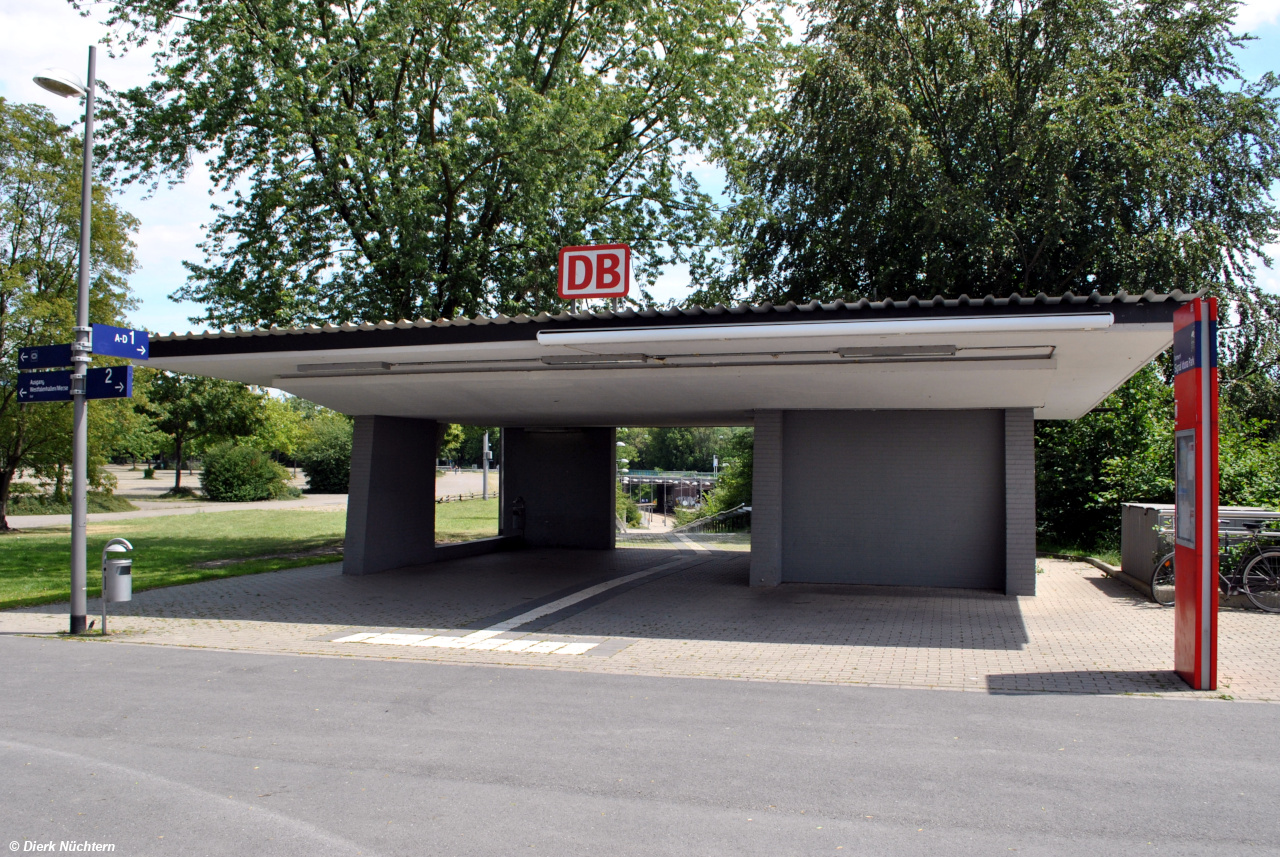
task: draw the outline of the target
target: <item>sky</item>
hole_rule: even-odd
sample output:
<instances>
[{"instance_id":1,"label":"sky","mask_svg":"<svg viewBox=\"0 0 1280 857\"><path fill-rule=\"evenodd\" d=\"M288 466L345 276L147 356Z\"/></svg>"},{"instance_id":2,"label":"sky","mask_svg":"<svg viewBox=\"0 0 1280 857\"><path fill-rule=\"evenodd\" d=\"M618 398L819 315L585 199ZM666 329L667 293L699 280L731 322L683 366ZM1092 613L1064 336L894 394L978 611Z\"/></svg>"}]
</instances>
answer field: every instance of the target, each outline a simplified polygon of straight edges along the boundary
<instances>
[{"instance_id":1,"label":"sky","mask_svg":"<svg viewBox=\"0 0 1280 857\"><path fill-rule=\"evenodd\" d=\"M203 238L203 225L212 219L210 205L219 199L204 169L196 166L181 185L171 189L163 185L148 199L136 188L117 193L116 201L141 221L136 237L138 268L129 281L139 305L128 318L132 325L160 333L200 328L187 320L202 313L198 304L173 302L168 296L186 281L182 260L202 261L197 245ZM64 0L0 0L0 95L14 102L39 103L51 109L59 120L72 125L82 115L78 102L49 94L32 83L32 76L47 67L64 68L84 79L88 47L106 32L101 23L106 4L88 6L95 13L84 18ZM1248 0L1241 6L1236 29L1256 37L1238 57L1246 77L1255 79L1266 71L1280 72L1280 0ZM151 67L149 56L138 51L116 59L99 50L97 77L118 89L146 83ZM657 301L682 300L688 293L687 269L675 265L663 273L653 293ZM1280 292L1280 244L1271 248L1275 269L1258 268L1258 281L1271 290ZM695 172L709 187L723 184L713 167L702 167Z\"/></svg>"}]
</instances>

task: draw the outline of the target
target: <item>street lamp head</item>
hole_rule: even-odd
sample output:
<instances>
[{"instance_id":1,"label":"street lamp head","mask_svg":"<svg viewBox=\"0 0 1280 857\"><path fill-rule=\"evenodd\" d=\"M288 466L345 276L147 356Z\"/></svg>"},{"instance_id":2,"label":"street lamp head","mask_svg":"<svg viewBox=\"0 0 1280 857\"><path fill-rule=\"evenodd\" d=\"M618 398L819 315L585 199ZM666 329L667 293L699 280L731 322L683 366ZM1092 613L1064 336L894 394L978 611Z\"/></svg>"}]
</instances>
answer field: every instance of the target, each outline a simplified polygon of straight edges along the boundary
<instances>
[{"instance_id":1,"label":"street lamp head","mask_svg":"<svg viewBox=\"0 0 1280 857\"><path fill-rule=\"evenodd\" d=\"M84 96L87 92L86 88L77 76L65 70L49 68L33 77L34 82L42 88L63 97Z\"/></svg>"}]
</instances>

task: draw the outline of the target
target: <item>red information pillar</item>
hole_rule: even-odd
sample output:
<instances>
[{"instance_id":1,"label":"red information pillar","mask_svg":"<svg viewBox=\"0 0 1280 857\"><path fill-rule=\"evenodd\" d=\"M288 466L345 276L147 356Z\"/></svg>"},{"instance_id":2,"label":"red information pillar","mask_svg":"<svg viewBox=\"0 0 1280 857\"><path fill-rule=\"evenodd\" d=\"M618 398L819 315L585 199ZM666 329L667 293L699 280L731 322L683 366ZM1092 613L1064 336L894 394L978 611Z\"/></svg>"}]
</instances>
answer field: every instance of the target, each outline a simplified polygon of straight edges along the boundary
<instances>
[{"instance_id":1,"label":"red information pillar","mask_svg":"<svg viewBox=\"0 0 1280 857\"><path fill-rule=\"evenodd\" d=\"M1206 690L1216 689L1218 586L1218 381L1216 335L1216 299L1199 299L1178 309L1174 317L1176 468L1175 553L1175 670L1192 688Z\"/></svg>"}]
</instances>

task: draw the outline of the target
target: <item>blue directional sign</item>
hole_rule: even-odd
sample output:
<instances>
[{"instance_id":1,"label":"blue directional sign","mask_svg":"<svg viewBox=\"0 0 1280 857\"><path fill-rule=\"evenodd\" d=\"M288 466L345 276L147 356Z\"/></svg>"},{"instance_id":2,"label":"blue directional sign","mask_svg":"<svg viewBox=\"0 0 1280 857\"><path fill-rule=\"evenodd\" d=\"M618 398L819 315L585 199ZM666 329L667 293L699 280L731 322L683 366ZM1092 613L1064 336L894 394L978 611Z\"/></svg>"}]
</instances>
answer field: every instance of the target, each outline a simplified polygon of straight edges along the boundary
<instances>
[{"instance_id":1,"label":"blue directional sign","mask_svg":"<svg viewBox=\"0 0 1280 857\"><path fill-rule=\"evenodd\" d=\"M132 397L133 365L123 366L92 368L88 370L86 382L86 394L89 399L122 398Z\"/></svg>"},{"instance_id":2,"label":"blue directional sign","mask_svg":"<svg viewBox=\"0 0 1280 857\"><path fill-rule=\"evenodd\" d=\"M94 354L140 360L149 359L149 334L145 331L114 327L100 324L92 324L92 350Z\"/></svg>"},{"instance_id":3,"label":"blue directional sign","mask_svg":"<svg viewBox=\"0 0 1280 857\"><path fill-rule=\"evenodd\" d=\"M72 352L70 344L53 345L23 348L19 350L18 362L20 370L41 369L67 367L72 365Z\"/></svg>"},{"instance_id":4,"label":"blue directional sign","mask_svg":"<svg viewBox=\"0 0 1280 857\"><path fill-rule=\"evenodd\" d=\"M49 372L19 373L18 398L20 403L69 401L71 397L71 370Z\"/></svg>"}]
</instances>

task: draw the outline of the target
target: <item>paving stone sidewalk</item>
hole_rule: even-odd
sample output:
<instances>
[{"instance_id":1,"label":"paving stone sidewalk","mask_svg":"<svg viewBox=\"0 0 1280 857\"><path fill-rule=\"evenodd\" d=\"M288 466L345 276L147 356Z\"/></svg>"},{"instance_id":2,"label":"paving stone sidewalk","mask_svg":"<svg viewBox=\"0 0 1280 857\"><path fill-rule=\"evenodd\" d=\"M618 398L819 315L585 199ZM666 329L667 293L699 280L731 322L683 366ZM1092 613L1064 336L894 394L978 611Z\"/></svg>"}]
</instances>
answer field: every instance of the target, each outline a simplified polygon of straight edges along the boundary
<instances>
[{"instance_id":1,"label":"paving stone sidewalk","mask_svg":"<svg viewBox=\"0 0 1280 857\"><path fill-rule=\"evenodd\" d=\"M693 550L687 546L648 544L609 552L535 551L495 554L406 571L345 578L338 563L143 592L129 605L113 605L110 644L168 645L293 654L457 663L647 675L904 687L999 693L1030 692L1157 695L1167 697L1280 701L1280 616L1226 609L1220 616L1220 689L1211 693L1190 692L1172 671L1173 614L1084 563L1041 559L1036 598L957 590L789 584L767 590L745 586L749 554L743 551ZM593 645L587 655L565 657L542 651L523 652L333 641L362 632L465 635L592 585L662 566L662 570L553 614L539 625L507 631L502 639L527 638ZM65 604L0 612L0 633L51 634L65 628Z\"/></svg>"}]
</instances>

